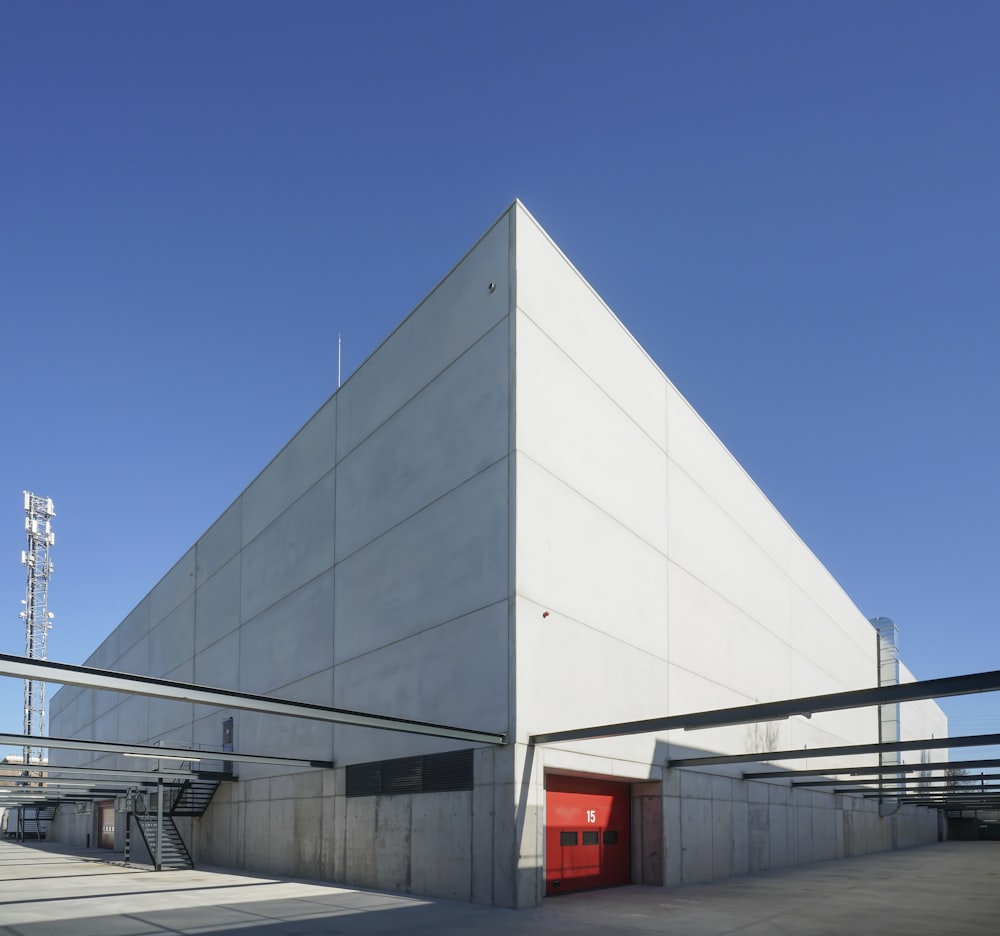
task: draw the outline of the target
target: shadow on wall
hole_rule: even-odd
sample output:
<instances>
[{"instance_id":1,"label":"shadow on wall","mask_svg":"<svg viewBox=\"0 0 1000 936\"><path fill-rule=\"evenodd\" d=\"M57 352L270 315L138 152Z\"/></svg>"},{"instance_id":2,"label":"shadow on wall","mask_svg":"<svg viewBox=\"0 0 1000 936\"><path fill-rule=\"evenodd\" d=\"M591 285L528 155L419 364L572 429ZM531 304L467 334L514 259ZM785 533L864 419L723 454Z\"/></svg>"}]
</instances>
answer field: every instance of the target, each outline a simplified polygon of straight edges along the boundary
<instances>
[{"instance_id":1,"label":"shadow on wall","mask_svg":"<svg viewBox=\"0 0 1000 936\"><path fill-rule=\"evenodd\" d=\"M701 882L736 875L937 842L939 838L937 810L908 806L892 817L879 817L877 800L790 785L785 780L761 781L741 779L742 770L759 769L750 763L699 768L664 768L661 799L653 784L636 785L633 797L633 832L639 837L632 854L641 861L643 883L647 882L646 867L655 868L657 819L661 819L663 880L666 885ZM669 758L694 757L707 752L657 743L653 763L665 764ZM747 741L762 744L769 739L750 735Z\"/></svg>"}]
</instances>

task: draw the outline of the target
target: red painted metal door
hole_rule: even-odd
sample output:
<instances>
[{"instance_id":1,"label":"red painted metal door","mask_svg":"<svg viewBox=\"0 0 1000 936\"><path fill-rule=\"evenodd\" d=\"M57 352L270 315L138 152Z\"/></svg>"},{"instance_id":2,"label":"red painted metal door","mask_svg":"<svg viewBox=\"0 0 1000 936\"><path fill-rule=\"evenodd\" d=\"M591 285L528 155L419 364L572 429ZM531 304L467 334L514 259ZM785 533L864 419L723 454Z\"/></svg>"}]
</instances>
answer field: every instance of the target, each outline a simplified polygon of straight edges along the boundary
<instances>
[{"instance_id":1,"label":"red painted metal door","mask_svg":"<svg viewBox=\"0 0 1000 936\"><path fill-rule=\"evenodd\" d=\"M630 792L628 784L599 780L549 775L546 779L545 871L547 896L568 892L626 884L630 882L629 845L630 811Z\"/></svg>"},{"instance_id":2,"label":"red painted metal door","mask_svg":"<svg viewBox=\"0 0 1000 936\"><path fill-rule=\"evenodd\" d=\"M115 827L115 819L114 802L98 803L98 847L108 849L114 849Z\"/></svg>"}]
</instances>

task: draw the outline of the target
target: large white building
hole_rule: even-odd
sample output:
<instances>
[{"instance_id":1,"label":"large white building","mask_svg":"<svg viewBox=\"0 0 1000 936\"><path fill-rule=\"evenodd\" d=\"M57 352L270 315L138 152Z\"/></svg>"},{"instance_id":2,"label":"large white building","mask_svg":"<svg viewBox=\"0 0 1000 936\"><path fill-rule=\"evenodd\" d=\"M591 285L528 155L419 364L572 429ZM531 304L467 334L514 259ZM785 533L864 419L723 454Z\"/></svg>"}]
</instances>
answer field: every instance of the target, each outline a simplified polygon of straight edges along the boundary
<instances>
[{"instance_id":1,"label":"large white building","mask_svg":"<svg viewBox=\"0 0 1000 936\"><path fill-rule=\"evenodd\" d=\"M233 717L236 750L335 760L335 770L302 770L246 765L185 830L197 862L509 906L534 906L544 894L598 884L688 882L938 839L937 813L909 806L883 817L872 799L740 779L739 768L666 769L666 760L698 752L736 753L876 742L880 715L870 708L715 729L528 745L531 734L877 686L877 639L873 626L521 204L516 202L285 447L89 658L93 666L375 713L506 733L508 745L470 747L467 743L66 687L51 699L51 734L101 740L220 746L224 719ZM947 722L936 704L916 701L902 706L902 738L945 737ZM83 843L96 819L60 810L52 835ZM122 766L112 757L52 750L51 762Z\"/></svg>"}]
</instances>

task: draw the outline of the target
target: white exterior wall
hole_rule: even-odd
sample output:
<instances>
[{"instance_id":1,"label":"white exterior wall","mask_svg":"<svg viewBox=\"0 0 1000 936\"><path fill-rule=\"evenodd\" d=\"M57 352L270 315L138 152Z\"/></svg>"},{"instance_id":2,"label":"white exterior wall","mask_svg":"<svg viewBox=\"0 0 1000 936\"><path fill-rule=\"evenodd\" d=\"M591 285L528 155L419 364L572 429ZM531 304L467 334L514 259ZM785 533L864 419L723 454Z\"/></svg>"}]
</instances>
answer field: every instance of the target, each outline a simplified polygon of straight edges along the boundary
<instances>
[{"instance_id":1,"label":"white exterior wall","mask_svg":"<svg viewBox=\"0 0 1000 936\"><path fill-rule=\"evenodd\" d=\"M686 881L855 852L924 835L923 818L882 824L849 798L793 793L783 786L662 768L668 758L696 752L739 752L876 741L877 714L859 710L754 726L563 744L532 750L524 742L533 733L875 686L876 632L678 392L520 205L514 205L419 307L400 325L93 654L90 665L396 716L509 732L515 745L476 752L473 792L347 799L343 769L300 772L242 764L239 784L226 785L193 829L195 860L509 906L537 905L543 892L545 771L582 772L634 780L634 875L645 883ZM224 717L235 717L235 749L355 763L468 746L462 743L66 688L51 699L52 734L111 740L219 746ZM943 716L931 702L904 707L904 732L947 731ZM110 766L112 759L53 750L53 762ZM65 816L57 833L81 842L90 819Z\"/></svg>"},{"instance_id":2,"label":"white exterior wall","mask_svg":"<svg viewBox=\"0 0 1000 936\"><path fill-rule=\"evenodd\" d=\"M900 704L900 741L906 741L948 737L949 733L947 718L938 705L929 700L913 701ZM900 762L904 764L914 764L938 762L949 760L949 751L945 747L931 750L903 751L900 755ZM917 681L915 677L901 661L899 667L901 684ZM928 771L928 775L941 775L943 771Z\"/></svg>"},{"instance_id":3,"label":"white exterior wall","mask_svg":"<svg viewBox=\"0 0 1000 936\"><path fill-rule=\"evenodd\" d=\"M524 210L517 220L517 464L518 738L523 741L529 733L667 715L874 686L876 681L876 632L694 411ZM786 723L566 745L648 765L691 751L731 752L876 741L877 718L860 710L793 718Z\"/></svg>"},{"instance_id":4,"label":"white exterior wall","mask_svg":"<svg viewBox=\"0 0 1000 936\"><path fill-rule=\"evenodd\" d=\"M90 665L386 715L505 732L510 717L509 636L510 238L509 216L505 214L452 272L347 381L86 662ZM367 876L356 852L363 833L365 802L345 799L343 771L310 771L237 764L241 783L224 786L195 834L196 859L273 873L304 874L390 887L380 867ZM221 746L223 719L233 715L235 750L353 763L466 747L468 743L67 688L51 699L52 733L93 739ZM492 890L474 894L470 855L472 832L472 793L420 797L407 823L381 818L379 849L413 852L409 886L423 894L492 901ZM113 766L115 758L53 751L53 762ZM65 815L62 832L82 842L90 820ZM431 824L438 847L457 849L448 861L419 830ZM493 842L492 829L476 828L478 839ZM483 799L478 824L495 810ZM420 812L436 801L433 817Z\"/></svg>"},{"instance_id":5,"label":"white exterior wall","mask_svg":"<svg viewBox=\"0 0 1000 936\"><path fill-rule=\"evenodd\" d=\"M517 741L523 745L531 734L877 686L877 632L730 454L525 210L518 208L516 223L516 549ZM926 810L905 810L888 820L861 799L734 779L744 767L662 771L667 759L706 753L739 753L878 741L878 711L859 709L759 725L550 744L534 753L528 801L543 802L545 772L586 773L633 781L633 881L675 884L937 839L937 817ZM918 738L929 724L946 731L944 716L931 701L904 706L904 723ZM540 827L522 835L522 864L540 865ZM773 763L798 770L830 762L805 759ZM864 756L838 759L838 765L876 762Z\"/></svg>"}]
</instances>

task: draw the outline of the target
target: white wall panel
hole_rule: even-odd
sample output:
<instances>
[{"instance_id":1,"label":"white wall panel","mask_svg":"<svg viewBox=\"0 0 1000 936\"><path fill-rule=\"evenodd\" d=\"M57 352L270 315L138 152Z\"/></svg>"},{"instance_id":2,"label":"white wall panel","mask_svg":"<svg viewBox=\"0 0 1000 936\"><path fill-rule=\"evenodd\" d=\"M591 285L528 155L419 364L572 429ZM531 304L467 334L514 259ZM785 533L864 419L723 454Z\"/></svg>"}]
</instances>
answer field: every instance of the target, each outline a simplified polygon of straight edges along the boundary
<instances>
[{"instance_id":1,"label":"white wall panel","mask_svg":"<svg viewBox=\"0 0 1000 936\"><path fill-rule=\"evenodd\" d=\"M201 652L225 636L236 630L240 623L241 597L241 563L238 553L219 569L197 589L195 604L195 652Z\"/></svg>"},{"instance_id":2,"label":"white wall panel","mask_svg":"<svg viewBox=\"0 0 1000 936\"><path fill-rule=\"evenodd\" d=\"M126 695L117 692L98 690L91 690L92 698L89 703L93 718L99 717L118 705Z\"/></svg>"},{"instance_id":3,"label":"white wall panel","mask_svg":"<svg viewBox=\"0 0 1000 936\"><path fill-rule=\"evenodd\" d=\"M331 398L310 420L281 451L250 485L242 495L242 543L249 543L335 466L336 400Z\"/></svg>"},{"instance_id":4,"label":"white wall panel","mask_svg":"<svg viewBox=\"0 0 1000 936\"><path fill-rule=\"evenodd\" d=\"M754 725L740 725L693 731L675 731L668 734L670 756L687 756L697 752L721 752L743 753L781 745L787 729L783 722L771 723L775 730L771 732ZM668 701L670 714L676 715L721 709L750 704L759 700L724 684L688 670L681 665L673 664L668 669Z\"/></svg>"},{"instance_id":5,"label":"white wall panel","mask_svg":"<svg viewBox=\"0 0 1000 936\"><path fill-rule=\"evenodd\" d=\"M234 717L234 731L240 714L233 710L219 709L206 706L199 706L195 711L194 715L192 737L192 743L209 749L220 750L222 745L223 735L223 722L230 717ZM218 763L208 762L204 765L210 770L219 767ZM241 750L238 739L234 738L234 749ZM235 765L238 772L242 769L242 765ZM222 760L222 755L218 754L218 759Z\"/></svg>"},{"instance_id":6,"label":"white wall panel","mask_svg":"<svg viewBox=\"0 0 1000 936\"><path fill-rule=\"evenodd\" d=\"M152 626L168 616L171 612L192 595L195 589L195 565L196 551L193 546L157 584L149 594L149 619Z\"/></svg>"},{"instance_id":7,"label":"white wall panel","mask_svg":"<svg viewBox=\"0 0 1000 936\"><path fill-rule=\"evenodd\" d=\"M507 465L505 459L449 493L338 565L337 569L335 658L339 663L501 600L508 594L507 555Z\"/></svg>"},{"instance_id":8,"label":"white wall panel","mask_svg":"<svg viewBox=\"0 0 1000 936\"><path fill-rule=\"evenodd\" d=\"M426 630L341 664L334 670L334 705L342 708L492 731L505 731L508 719L507 704L508 669L507 664L508 617L506 600L494 605ZM338 756L348 756L342 745L338 745Z\"/></svg>"},{"instance_id":9,"label":"white wall panel","mask_svg":"<svg viewBox=\"0 0 1000 936\"><path fill-rule=\"evenodd\" d=\"M566 352L524 315L517 323L517 379L518 385L517 448L661 552L666 553L666 458L662 449Z\"/></svg>"},{"instance_id":10,"label":"white wall panel","mask_svg":"<svg viewBox=\"0 0 1000 936\"><path fill-rule=\"evenodd\" d=\"M297 500L250 543L246 545L241 554L241 614L244 621L250 620L332 566L334 561L333 535L335 494L335 474L331 471Z\"/></svg>"},{"instance_id":11,"label":"white wall panel","mask_svg":"<svg viewBox=\"0 0 1000 936\"><path fill-rule=\"evenodd\" d=\"M242 545L242 497L235 501L196 543L196 583L199 588L224 565L237 556Z\"/></svg>"},{"instance_id":12,"label":"white wall panel","mask_svg":"<svg viewBox=\"0 0 1000 936\"><path fill-rule=\"evenodd\" d=\"M280 687L333 666L333 635L334 572L330 570L313 579L278 601L244 624L240 631L239 652L240 691L261 694L272 694Z\"/></svg>"},{"instance_id":13,"label":"white wall panel","mask_svg":"<svg viewBox=\"0 0 1000 936\"><path fill-rule=\"evenodd\" d=\"M669 385L667 400L668 452L673 462L738 526L742 528L779 567L787 569L790 545L794 537L786 522L710 429L676 389Z\"/></svg>"},{"instance_id":14,"label":"white wall panel","mask_svg":"<svg viewBox=\"0 0 1000 936\"><path fill-rule=\"evenodd\" d=\"M784 639L686 571L673 565L669 577L669 659L687 670L728 686L738 692L761 700L786 697L793 667L792 649Z\"/></svg>"},{"instance_id":15,"label":"white wall panel","mask_svg":"<svg viewBox=\"0 0 1000 936\"><path fill-rule=\"evenodd\" d=\"M145 743L151 736L149 731L148 714L150 700L146 697L138 696L128 696L121 699L118 709L118 738L122 741L128 743Z\"/></svg>"},{"instance_id":16,"label":"white wall panel","mask_svg":"<svg viewBox=\"0 0 1000 936\"><path fill-rule=\"evenodd\" d=\"M873 667L875 639L872 626L851 600L842 587L816 557L799 541L800 548L791 550L789 566L790 575L800 589L827 614L841 632L845 641L850 641L866 655L872 654L871 658Z\"/></svg>"},{"instance_id":17,"label":"white wall panel","mask_svg":"<svg viewBox=\"0 0 1000 936\"><path fill-rule=\"evenodd\" d=\"M505 214L436 288L347 381L338 393L337 455L342 458L430 382L477 340L509 313L509 216ZM491 281L496 289L488 292Z\"/></svg>"},{"instance_id":18,"label":"white wall panel","mask_svg":"<svg viewBox=\"0 0 1000 936\"><path fill-rule=\"evenodd\" d=\"M518 593L558 615L663 659L667 657L666 559L663 554L530 459L520 455L517 469ZM519 640L518 654L526 653ZM525 622L525 627L533 627L537 622Z\"/></svg>"},{"instance_id":19,"label":"white wall panel","mask_svg":"<svg viewBox=\"0 0 1000 936\"><path fill-rule=\"evenodd\" d=\"M223 689L240 690L240 631L234 631L199 652L194 659L194 681L200 685Z\"/></svg>"},{"instance_id":20,"label":"white wall panel","mask_svg":"<svg viewBox=\"0 0 1000 936\"><path fill-rule=\"evenodd\" d=\"M666 448L666 389L662 372L522 206L518 205L516 226L517 256L517 307L558 344L662 448Z\"/></svg>"},{"instance_id":21,"label":"white wall panel","mask_svg":"<svg viewBox=\"0 0 1000 936\"><path fill-rule=\"evenodd\" d=\"M787 576L765 551L684 472L671 460L668 466L669 519L668 550L671 561L782 638L788 641L789 593Z\"/></svg>"},{"instance_id":22,"label":"white wall panel","mask_svg":"<svg viewBox=\"0 0 1000 936\"><path fill-rule=\"evenodd\" d=\"M164 675L194 657L194 610L195 602L193 594L176 607L160 622L151 629L149 639L150 666L154 675Z\"/></svg>"},{"instance_id":23,"label":"white wall panel","mask_svg":"<svg viewBox=\"0 0 1000 936\"><path fill-rule=\"evenodd\" d=\"M479 340L341 461L337 476L337 559L342 559L474 475L501 459L508 449L509 339L505 319Z\"/></svg>"},{"instance_id":24,"label":"white wall panel","mask_svg":"<svg viewBox=\"0 0 1000 936\"><path fill-rule=\"evenodd\" d=\"M151 740L161 740L175 744L185 744L190 742L194 707L191 703L163 700L150 698L148 704L148 729Z\"/></svg>"},{"instance_id":25,"label":"white wall panel","mask_svg":"<svg viewBox=\"0 0 1000 936\"><path fill-rule=\"evenodd\" d=\"M150 625L150 597L148 593L127 616L118 627L119 638L118 642L120 653L122 657L141 639L148 636Z\"/></svg>"},{"instance_id":26,"label":"white wall panel","mask_svg":"<svg viewBox=\"0 0 1000 936\"><path fill-rule=\"evenodd\" d=\"M335 757L333 741L334 726L328 723L304 719L242 711L234 714L234 730L237 750L258 753L266 753L276 756L331 760ZM275 694L281 698L327 705L332 694L332 677L328 670L279 688ZM245 764L240 766L240 777L248 780L258 777L289 774L288 767Z\"/></svg>"},{"instance_id":27,"label":"white wall panel","mask_svg":"<svg viewBox=\"0 0 1000 936\"><path fill-rule=\"evenodd\" d=\"M115 669L121 672L144 675L153 675L149 651L149 639L148 635L136 643L122 655Z\"/></svg>"},{"instance_id":28,"label":"white wall panel","mask_svg":"<svg viewBox=\"0 0 1000 936\"><path fill-rule=\"evenodd\" d=\"M101 644L93 654L86 660L86 665L98 668L112 669L120 656L120 632L117 627ZM53 704L56 697L52 697ZM50 703L50 711L52 706Z\"/></svg>"},{"instance_id":29,"label":"white wall panel","mask_svg":"<svg viewBox=\"0 0 1000 936\"><path fill-rule=\"evenodd\" d=\"M93 740L107 742L113 742L119 740L118 712L116 707L95 720L92 725L92 733L89 737Z\"/></svg>"},{"instance_id":30,"label":"white wall panel","mask_svg":"<svg viewBox=\"0 0 1000 936\"><path fill-rule=\"evenodd\" d=\"M876 647L876 633L869 623L864 622L869 632L867 646L862 646L845 631L843 620L833 616L837 609L829 610L817 604L816 600L802 591L797 584L793 584L790 594L791 612L789 639L796 653L832 678L839 689L858 689L875 686L877 682ZM855 616L861 616L854 608L847 620L850 628Z\"/></svg>"},{"instance_id":31,"label":"white wall panel","mask_svg":"<svg viewBox=\"0 0 1000 936\"><path fill-rule=\"evenodd\" d=\"M554 611L544 619L537 607L518 599L518 733L521 738L531 733L581 727L649 717L666 711L668 703L668 663L636 646ZM640 739L624 741L619 753L626 753L631 745L645 743Z\"/></svg>"}]
</instances>

